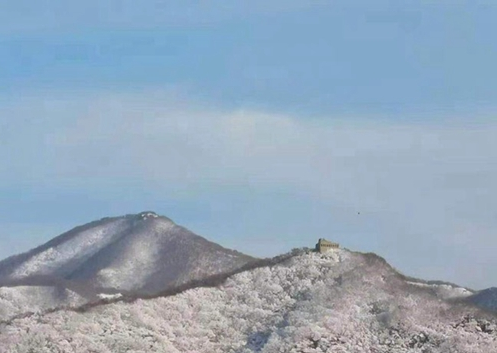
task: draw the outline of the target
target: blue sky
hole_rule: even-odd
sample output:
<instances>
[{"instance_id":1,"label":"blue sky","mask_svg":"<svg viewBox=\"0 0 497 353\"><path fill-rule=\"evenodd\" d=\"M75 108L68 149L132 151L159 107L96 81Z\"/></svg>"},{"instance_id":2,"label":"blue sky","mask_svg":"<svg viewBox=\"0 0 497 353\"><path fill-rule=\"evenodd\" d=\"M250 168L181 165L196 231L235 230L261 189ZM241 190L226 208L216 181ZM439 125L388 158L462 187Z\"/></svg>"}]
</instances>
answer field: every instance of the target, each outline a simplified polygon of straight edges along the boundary
<instances>
[{"instance_id":1,"label":"blue sky","mask_svg":"<svg viewBox=\"0 0 497 353\"><path fill-rule=\"evenodd\" d=\"M497 285L495 269L497 176L497 79L496 4L479 1L430 2L426 1L270 1L210 2L128 1L39 1L0 2L0 257L5 257L42 243L72 227L105 216L154 210L221 244L259 256L271 256L298 246L312 246L320 236L335 240L352 249L377 252L407 274L448 280L477 288Z\"/></svg>"}]
</instances>

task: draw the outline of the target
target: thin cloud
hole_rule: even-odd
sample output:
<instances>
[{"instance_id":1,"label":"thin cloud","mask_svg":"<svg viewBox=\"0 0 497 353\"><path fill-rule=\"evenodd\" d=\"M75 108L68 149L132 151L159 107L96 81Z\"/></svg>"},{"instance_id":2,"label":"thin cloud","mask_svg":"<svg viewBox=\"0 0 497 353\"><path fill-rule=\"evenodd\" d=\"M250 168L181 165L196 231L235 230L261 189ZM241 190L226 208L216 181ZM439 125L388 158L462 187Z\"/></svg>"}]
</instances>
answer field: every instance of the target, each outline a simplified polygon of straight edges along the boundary
<instances>
[{"instance_id":1,"label":"thin cloud","mask_svg":"<svg viewBox=\"0 0 497 353\"><path fill-rule=\"evenodd\" d=\"M2 121L15 121L6 125L10 130L4 133L0 181L8 185L26 182L43 185L60 183L84 190L87 185L103 185L109 181L124 186L128 182L152 183L157 191L191 187L209 189L221 189L225 186L246 185L258 190L288 189L339 207L361 210L361 216L368 215L374 218L381 238L378 243L383 253L396 265L413 270L427 263L433 265L426 268L427 276L457 280L477 286L497 281L497 277L490 272L474 281L470 273L496 267L497 261L488 249L497 247L495 211L497 167L497 124L489 120L478 123L451 122L415 123L372 122L364 119L313 119L245 110L228 111L195 107L193 103L171 100L159 93L138 95L102 95L98 97L75 97L65 100L47 100L21 102L4 111ZM460 274L442 268L452 261L455 268L466 267ZM412 248L421 253L413 255Z\"/></svg>"}]
</instances>

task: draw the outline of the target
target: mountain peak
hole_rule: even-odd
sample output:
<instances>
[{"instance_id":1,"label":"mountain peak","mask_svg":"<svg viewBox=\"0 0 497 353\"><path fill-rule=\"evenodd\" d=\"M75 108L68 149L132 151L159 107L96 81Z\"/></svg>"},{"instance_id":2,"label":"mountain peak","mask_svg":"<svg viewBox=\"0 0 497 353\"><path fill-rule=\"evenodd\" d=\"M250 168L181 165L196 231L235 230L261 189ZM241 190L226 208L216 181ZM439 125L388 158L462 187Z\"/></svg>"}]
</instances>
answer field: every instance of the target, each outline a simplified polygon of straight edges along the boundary
<instances>
[{"instance_id":1,"label":"mountain peak","mask_svg":"<svg viewBox=\"0 0 497 353\"><path fill-rule=\"evenodd\" d=\"M158 214L152 211L146 211L139 213L138 216L139 217L145 220L151 218L157 218L159 217Z\"/></svg>"},{"instance_id":2,"label":"mountain peak","mask_svg":"<svg viewBox=\"0 0 497 353\"><path fill-rule=\"evenodd\" d=\"M163 290L168 286L181 284L191 280L235 269L253 260L253 258L213 243L176 224L171 220L152 211L146 211L120 217L106 218L77 227L26 253L0 262L0 283L30 283L35 279L42 277L83 284L94 291L103 290L114 290L130 292L150 293Z\"/></svg>"},{"instance_id":3,"label":"mountain peak","mask_svg":"<svg viewBox=\"0 0 497 353\"><path fill-rule=\"evenodd\" d=\"M153 219L161 220L169 222L173 224L175 224L173 220L165 216L159 214L153 211L145 211L135 214L129 214L118 218L126 218L140 221L143 220L155 220Z\"/></svg>"}]
</instances>

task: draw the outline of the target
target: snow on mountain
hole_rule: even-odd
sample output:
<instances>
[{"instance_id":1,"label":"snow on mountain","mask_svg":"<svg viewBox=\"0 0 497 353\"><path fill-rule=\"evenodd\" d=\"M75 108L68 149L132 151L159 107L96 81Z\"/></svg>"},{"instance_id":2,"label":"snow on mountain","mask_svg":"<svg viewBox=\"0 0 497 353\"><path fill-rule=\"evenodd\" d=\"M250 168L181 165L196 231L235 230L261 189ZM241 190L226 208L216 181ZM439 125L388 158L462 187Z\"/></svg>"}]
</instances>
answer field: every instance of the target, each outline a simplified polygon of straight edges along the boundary
<instances>
[{"instance_id":1,"label":"snow on mountain","mask_svg":"<svg viewBox=\"0 0 497 353\"><path fill-rule=\"evenodd\" d=\"M88 300L72 290L59 286L17 286L15 287L0 287L0 319L11 317L28 312L32 312L43 311L59 307L63 303L68 306L75 306L83 304Z\"/></svg>"},{"instance_id":2,"label":"snow on mountain","mask_svg":"<svg viewBox=\"0 0 497 353\"><path fill-rule=\"evenodd\" d=\"M431 289L408 281L375 254L360 254L340 249L327 254L309 253L297 255L276 265L252 269L229 277L216 286L189 289L178 294L150 299L117 299L112 303L79 310L62 310L44 314L40 313L0 324L0 353L41 352L196 352L200 353L231 352L243 353L254 352L385 352L437 353L460 352L484 353L497 352L497 318L473 306L441 298Z\"/></svg>"},{"instance_id":3,"label":"snow on mountain","mask_svg":"<svg viewBox=\"0 0 497 353\"><path fill-rule=\"evenodd\" d=\"M472 290L452 284L436 283L423 282L411 281L406 282L412 285L417 286L430 290L437 296L442 299L448 299L463 298L468 297L474 294Z\"/></svg>"},{"instance_id":4,"label":"snow on mountain","mask_svg":"<svg viewBox=\"0 0 497 353\"><path fill-rule=\"evenodd\" d=\"M108 218L82 226L76 228L26 253L12 257L0 262L0 279L7 280L17 280L28 277L39 276L46 276L65 277L73 271L79 266L108 245L112 243L117 239L121 237L123 232L130 227L130 220L127 216L123 218Z\"/></svg>"},{"instance_id":5,"label":"snow on mountain","mask_svg":"<svg viewBox=\"0 0 497 353\"><path fill-rule=\"evenodd\" d=\"M23 286L35 286L32 291L38 293L47 293L46 303L54 304L58 297L60 306L70 304L63 296L53 297L46 292L63 290L74 292L85 298L97 298L97 294L102 293L130 292L134 293L151 294L182 283L238 268L255 259L238 252L224 248L203 238L176 224L168 218L159 216L152 212L144 212L139 214L113 218L107 218L78 227L26 253L12 257L0 262L0 286L11 287L2 290L18 292L21 298L25 290L19 290ZM18 312L0 303L0 318L5 318L2 313ZM28 308L35 308L43 301L34 299ZM42 304L37 308L44 308L48 305Z\"/></svg>"}]
</instances>

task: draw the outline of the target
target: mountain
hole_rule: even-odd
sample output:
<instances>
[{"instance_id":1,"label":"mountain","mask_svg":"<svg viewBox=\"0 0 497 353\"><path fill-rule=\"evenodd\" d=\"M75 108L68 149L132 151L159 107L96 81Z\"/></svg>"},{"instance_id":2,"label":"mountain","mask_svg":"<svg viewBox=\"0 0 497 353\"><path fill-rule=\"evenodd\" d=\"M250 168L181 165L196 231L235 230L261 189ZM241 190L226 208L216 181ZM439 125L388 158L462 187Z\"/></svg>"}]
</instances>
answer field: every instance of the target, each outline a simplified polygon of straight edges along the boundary
<instances>
[{"instance_id":1,"label":"mountain","mask_svg":"<svg viewBox=\"0 0 497 353\"><path fill-rule=\"evenodd\" d=\"M471 296L467 298L467 301L474 304L482 309L492 311L497 313L497 288L493 287L477 292Z\"/></svg>"},{"instance_id":2,"label":"mountain","mask_svg":"<svg viewBox=\"0 0 497 353\"><path fill-rule=\"evenodd\" d=\"M74 306L83 305L89 300L77 292L60 285L47 285L45 286L28 286L0 287L0 320L6 319L28 312L42 311L61 306L61 305Z\"/></svg>"},{"instance_id":3,"label":"mountain","mask_svg":"<svg viewBox=\"0 0 497 353\"><path fill-rule=\"evenodd\" d=\"M203 238L176 224L170 218L159 216L152 212L143 212L139 214L112 218L106 218L73 229L26 253L12 257L0 262L0 285L9 286L62 286L68 288L72 286L77 291L83 291L86 297L102 292L114 292L150 294L193 280L239 268L255 258L222 247Z\"/></svg>"},{"instance_id":4,"label":"mountain","mask_svg":"<svg viewBox=\"0 0 497 353\"><path fill-rule=\"evenodd\" d=\"M441 284L413 280L401 275L382 258L374 254L363 254L340 249L324 254L304 252L282 257L271 262L257 261L246 266L244 271L199 282L197 287L163 293L154 298L141 298L124 297L77 309L38 313L6 322L0 323L0 353L41 352L192 352L205 353L228 352L238 353L261 352L306 352L449 353L482 353L497 352L497 316L455 299L469 294L462 288L443 284L443 290L437 287Z\"/></svg>"}]
</instances>

